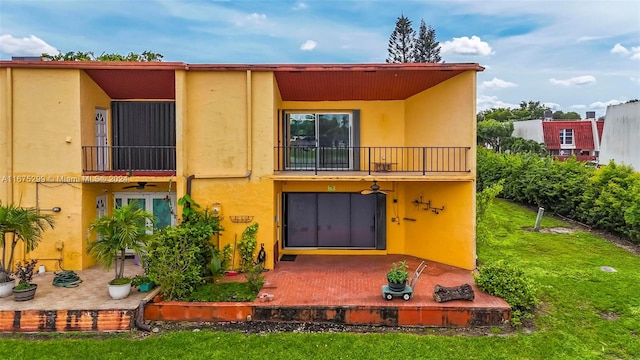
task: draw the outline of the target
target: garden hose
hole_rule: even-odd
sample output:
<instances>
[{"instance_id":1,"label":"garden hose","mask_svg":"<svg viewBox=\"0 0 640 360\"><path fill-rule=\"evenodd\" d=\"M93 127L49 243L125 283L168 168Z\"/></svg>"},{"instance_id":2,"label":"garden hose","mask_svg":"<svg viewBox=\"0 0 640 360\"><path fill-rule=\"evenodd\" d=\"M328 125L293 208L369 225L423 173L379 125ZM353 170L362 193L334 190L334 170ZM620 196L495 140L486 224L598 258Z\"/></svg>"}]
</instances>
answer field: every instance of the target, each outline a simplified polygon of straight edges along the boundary
<instances>
[{"instance_id":1,"label":"garden hose","mask_svg":"<svg viewBox=\"0 0 640 360\"><path fill-rule=\"evenodd\" d=\"M53 281L53 285L57 287L65 287L67 288L78 287L82 281L76 273L73 271L66 270L56 273Z\"/></svg>"}]
</instances>

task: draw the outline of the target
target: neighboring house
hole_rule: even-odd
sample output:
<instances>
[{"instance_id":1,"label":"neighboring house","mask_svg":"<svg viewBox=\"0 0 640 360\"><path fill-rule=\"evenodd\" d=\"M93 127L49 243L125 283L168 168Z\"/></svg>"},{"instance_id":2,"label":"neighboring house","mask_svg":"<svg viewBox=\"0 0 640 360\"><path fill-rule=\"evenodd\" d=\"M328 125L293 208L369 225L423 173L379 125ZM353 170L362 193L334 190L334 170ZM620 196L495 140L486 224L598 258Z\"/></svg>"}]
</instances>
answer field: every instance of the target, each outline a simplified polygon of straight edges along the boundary
<instances>
[{"instance_id":1,"label":"neighboring house","mask_svg":"<svg viewBox=\"0 0 640 360\"><path fill-rule=\"evenodd\" d=\"M607 125L603 132L599 164L606 164L613 160L617 164L631 165L636 171L640 171L640 103L639 101L616 105L611 105L607 107L605 119Z\"/></svg>"},{"instance_id":2,"label":"neighboring house","mask_svg":"<svg viewBox=\"0 0 640 360\"><path fill-rule=\"evenodd\" d=\"M175 224L181 214L175 200L189 193L201 206L212 208L223 216L219 245L232 244L251 221L259 223L258 240L266 248L268 269L284 254L407 254L467 269L475 268L476 73L484 69L476 64L245 65L162 63L131 63L0 61L0 199L54 212L56 229L45 233L43 242L30 257L37 258L49 269L57 269L58 258L65 269L83 269L95 263L86 253L87 227L94 218L123 203L136 200L156 215L158 228ZM386 191L363 195L375 183Z\"/></svg>"},{"instance_id":3,"label":"neighboring house","mask_svg":"<svg viewBox=\"0 0 640 360\"><path fill-rule=\"evenodd\" d=\"M547 119L543 120L539 120L518 121L514 122L514 129L513 136L535 141L540 143L544 143L550 155L559 160L564 160L574 155L580 161L596 161L600 150L600 142L604 125L604 121L596 121L594 117L590 117L582 120L553 120Z\"/></svg>"}]
</instances>

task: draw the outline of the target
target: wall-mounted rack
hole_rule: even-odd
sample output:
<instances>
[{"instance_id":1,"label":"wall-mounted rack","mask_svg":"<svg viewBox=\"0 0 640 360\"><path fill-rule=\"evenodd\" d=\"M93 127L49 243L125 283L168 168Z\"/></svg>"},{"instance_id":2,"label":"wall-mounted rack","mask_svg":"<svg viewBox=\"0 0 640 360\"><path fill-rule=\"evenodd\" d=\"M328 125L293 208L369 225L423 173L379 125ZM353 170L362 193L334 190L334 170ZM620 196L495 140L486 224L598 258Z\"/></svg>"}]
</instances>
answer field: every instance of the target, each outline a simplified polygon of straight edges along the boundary
<instances>
[{"instance_id":1,"label":"wall-mounted rack","mask_svg":"<svg viewBox=\"0 0 640 360\"><path fill-rule=\"evenodd\" d=\"M245 215L237 215L233 216L234 215L230 216L229 217L232 223L248 223L252 221L253 220L253 216Z\"/></svg>"},{"instance_id":2,"label":"wall-mounted rack","mask_svg":"<svg viewBox=\"0 0 640 360\"><path fill-rule=\"evenodd\" d=\"M434 214L438 214L445 209L444 205L440 207L435 207L431 205L431 200L423 201L423 197L421 193L418 199L416 199L412 200L412 203L419 209L425 210L426 211L431 210Z\"/></svg>"}]
</instances>

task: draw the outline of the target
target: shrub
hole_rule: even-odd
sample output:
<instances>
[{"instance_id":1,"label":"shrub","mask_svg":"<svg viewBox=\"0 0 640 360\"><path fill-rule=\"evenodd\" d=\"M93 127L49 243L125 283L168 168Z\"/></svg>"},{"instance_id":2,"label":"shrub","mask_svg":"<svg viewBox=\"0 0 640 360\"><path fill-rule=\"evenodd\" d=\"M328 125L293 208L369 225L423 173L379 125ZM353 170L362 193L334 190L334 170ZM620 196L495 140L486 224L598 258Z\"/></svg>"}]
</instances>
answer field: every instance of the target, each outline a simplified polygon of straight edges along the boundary
<instances>
[{"instance_id":1,"label":"shrub","mask_svg":"<svg viewBox=\"0 0 640 360\"><path fill-rule=\"evenodd\" d=\"M247 271L246 276L247 282L251 291L258 293L262 287L264 283L264 276L262 275L263 269L261 265L254 265Z\"/></svg>"},{"instance_id":2,"label":"shrub","mask_svg":"<svg viewBox=\"0 0 640 360\"><path fill-rule=\"evenodd\" d=\"M493 199L502 191L504 180L500 180L499 182L488 187L476 193L476 241L481 242L490 239L492 235L489 230L490 216L489 210L493 202Z\"/></svg>"},{"instance_id":3,"label":"shrub","mask_svg":"<svg viewBox=\"0 0 640 360\"><path fill-rule=\"evenodd\" d=\"M192 235L194 231L189 226L179 225L180 226L163 228L148 244L149 272L148 276L152 281L161 286L162 296L167 300L178 300L187 298L196 287L204 282L203 271L203 265L199 259L201 249L196 241L193 241Z\"/></svg>"},{"instance_id":4,"label":"shrub","mask_svg":"<svg viewBox=\"0 0 640 360\"><path fill-rule=\"evenodd\" d=\"M258 223L253 223L244 230L240 241L238 241L237 246L240 256L240 267L242 271L248 271L253 265L253 255L256 248L257 244L256 234L258 230Z\"/></svg>"},{"instance_id":5,"label":"shrub","mask_svg":"<svg viewBox=\"0 0 640 360\"><path fill-rule=\"evenodd\" d=\"M509 264L503 260L482 266L478 269L478 273L474 275L475 281L480 289L492 295L503 298L512 308L512 322L516 325L520 323L521 317L530 315L530 313L539 302L536 295L536 288L533 281L519 268Z\"/></svg>"}]
</instances>

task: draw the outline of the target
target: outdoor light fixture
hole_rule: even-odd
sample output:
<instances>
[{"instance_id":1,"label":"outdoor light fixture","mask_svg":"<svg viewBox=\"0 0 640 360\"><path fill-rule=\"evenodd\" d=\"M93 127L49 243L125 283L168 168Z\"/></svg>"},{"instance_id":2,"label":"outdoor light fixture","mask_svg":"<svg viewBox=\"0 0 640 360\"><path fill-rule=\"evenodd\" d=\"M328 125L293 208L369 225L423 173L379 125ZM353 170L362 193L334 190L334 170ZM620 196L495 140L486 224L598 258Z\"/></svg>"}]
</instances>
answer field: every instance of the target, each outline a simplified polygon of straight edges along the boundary
<instances>
[{"instance_id":1,"label":"outdoor light fixture","mask_svg":"<svg viewBox=\"0 0 640 360\"><path fill-rule=\"evenodd\" d=\"M54 207L50 209L40 209L40 211L51 211L57 213L61 211L61 208L59 207Z\"/></svg>"},{"instance_id":2,"label":"outdoor light fixture","mask_svg":"<svg viewBox=\"0 0 640 360\"><path fill-rule=\"evenodd\" d=\"M423 197L420 193L419 199L415 199L411 201L418 209L422 209L427 211L430 210L435 214L439 214L440 212L444 210L444 205L441 207L433 207L431 204L431 200L423 201Z\"/></svg>"}]
</instances>

